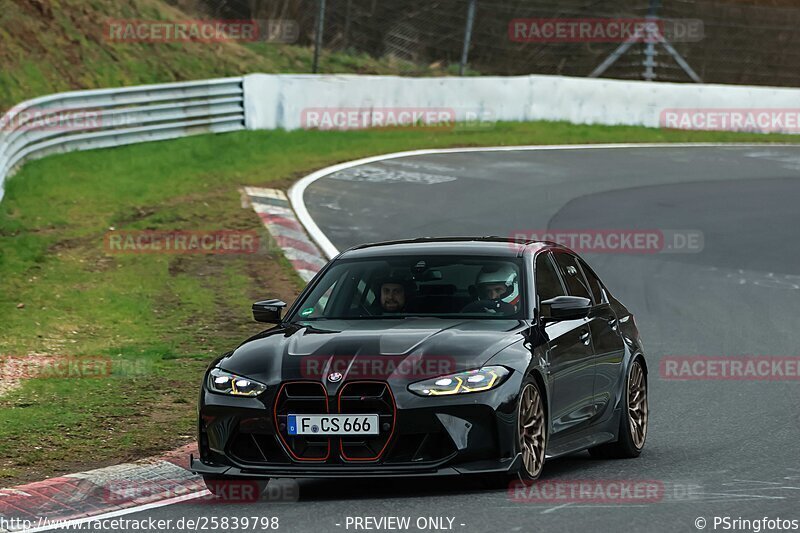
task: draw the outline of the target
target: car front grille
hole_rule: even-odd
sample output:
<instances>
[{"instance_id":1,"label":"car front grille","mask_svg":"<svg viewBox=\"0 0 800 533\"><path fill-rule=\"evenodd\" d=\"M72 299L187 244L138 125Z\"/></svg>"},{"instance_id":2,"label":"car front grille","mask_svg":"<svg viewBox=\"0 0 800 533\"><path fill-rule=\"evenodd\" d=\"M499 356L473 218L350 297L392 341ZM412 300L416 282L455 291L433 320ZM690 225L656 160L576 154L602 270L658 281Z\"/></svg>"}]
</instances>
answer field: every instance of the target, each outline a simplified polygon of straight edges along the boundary
<instances>
[{"instance_id":1,"label":"car front grille","mask_svg":"<svg viewBox=\"0 0 800 533\"><path fill-rule=\"evenodd\" d=\"M341 437L339 447L341 458L346 461L375 461L380 459L387 447L394 432L396 413L395 403L389 386L382 382L367 382L358 381L345 383L340 390L338 396L338 409L340 414L379 414L379 420L380 434L376 436Z\"/></svg>"},{"instance_id":2,"label":"car front grille","mask_svg":"<svg viewBox=\"0 0 800 533\"><path fill-rule=\"evenodd\" d=\"M308 461L342 463L379 461L390 444L394 431L396 415L395 402L389 387L385 382L367 381L345 382L335 396L328 397L324 386L317 382L288 382L283 384L275 398L274 419L277 436L289 456L296 461ZM288 414L314 414L378 414L380 432L378 436L338 437L289 436L287 426ZM259 457L257 446L248 445L248 457ZM253 437L260 443L263 439ZM268 458L266 453L261 455Z\"/></svg>"},{"instance_id":3,"label":"car front grille","mask_svg":"<svg viewBox=\"0 0 800 533\"><path fill-rule=\"evenodd\" d=\"M289 455L297 461L315 461L322 462L328 460L331 456L332 445L330 437L301 436L288 435L287 420L288 414L324 414L330 412L328 398L325 388L321 383L309 382L290 382L282 385L275 399L274 412L275 426L277 434Z\"/></svg>"}]
</instances>

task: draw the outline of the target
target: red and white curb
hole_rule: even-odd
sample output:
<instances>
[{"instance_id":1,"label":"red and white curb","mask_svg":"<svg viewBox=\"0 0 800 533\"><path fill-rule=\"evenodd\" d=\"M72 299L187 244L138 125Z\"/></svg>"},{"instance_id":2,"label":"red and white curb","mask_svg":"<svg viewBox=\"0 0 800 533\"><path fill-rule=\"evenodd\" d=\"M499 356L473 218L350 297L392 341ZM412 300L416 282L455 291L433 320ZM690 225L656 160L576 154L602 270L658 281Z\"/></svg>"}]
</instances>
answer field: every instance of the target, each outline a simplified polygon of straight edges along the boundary
<instances>
[{"instance_id":1,"label":"red and white curb","mask_svg":"<svg viewBox=\"0 0 800 533\"><path fill-rule=\"evenodd\" d=\"M196 453L196 444L189 444L171 452L165 456L52 478L42 481L0 490L0 532L40 531L52 528L63 522L78 520L161 502L192 499L208 495L202 477L193 474L185 468L190 453Z\"/></svg>"},{"instance_id":2,"label":"red and white curb","mask_svg":"<svg viewBox=\"0 0 800 533\"><path fill-rule=\"evenodd\" d=\"M309 282L327 262L317 246L309 239L291 207L285 194L281 190L255 187L244 187L244 191L251 206L261 219L275 242L280 246L284 254L304 281Z\"/></svg>"}]
</instances>

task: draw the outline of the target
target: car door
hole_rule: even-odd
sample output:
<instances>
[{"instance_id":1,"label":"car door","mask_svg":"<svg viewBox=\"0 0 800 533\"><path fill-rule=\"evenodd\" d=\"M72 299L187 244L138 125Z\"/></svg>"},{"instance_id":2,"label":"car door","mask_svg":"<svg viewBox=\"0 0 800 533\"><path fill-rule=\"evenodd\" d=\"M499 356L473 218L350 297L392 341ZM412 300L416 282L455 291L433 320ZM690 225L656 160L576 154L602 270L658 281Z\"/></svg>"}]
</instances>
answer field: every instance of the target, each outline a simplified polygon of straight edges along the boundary
<instances>
[{"instance_id":1,"label":"car door","mask_svg":"<svg viewBox=\"0 0 800 533\"><path fill-rule=\"evenodd\" d=\"M593 305L589 315L589 323L592 337L595 356L594 401L596 410L602 419L609 417L613 414L615 402L614 394L618 389L618 384L622 371L622 363L624 358L625 346L619 331L617 319L600 280L591 268L582 260L578 257L578 263L592 293Z\"/></svg>"},{"instance_id":2,"label":"car door","mask_svg":"<svg viewBox=\"0 0 800 533\"><path fill-rule=\"evenodd\" d=\"M572 428L576 428L591 417L594 411L593 400L594 364L590 333L587 319L574 320L548 321L544 327L548 343L548 368L551 392L550 409L552 424L552 437L557 441L559 434ZM535 263L535 283L538 302L567 294L566 286L559 275L550 251L538 254ZM537 302L537 308L541 308Z\"/></svg>"}]
</instances>

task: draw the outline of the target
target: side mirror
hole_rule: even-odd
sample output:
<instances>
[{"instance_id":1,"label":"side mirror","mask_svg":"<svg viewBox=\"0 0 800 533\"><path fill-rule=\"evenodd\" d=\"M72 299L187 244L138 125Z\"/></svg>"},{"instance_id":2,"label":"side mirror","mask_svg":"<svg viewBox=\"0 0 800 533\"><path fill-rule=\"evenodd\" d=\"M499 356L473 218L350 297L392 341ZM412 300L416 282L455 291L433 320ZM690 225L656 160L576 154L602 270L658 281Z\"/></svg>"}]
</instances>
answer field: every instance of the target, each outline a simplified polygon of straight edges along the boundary
<instances>
[{"instance_id":1,"label":"side mirror","mask_svg":"<svg viewBox=\"0 0 800 533\"><path fill-rule=\"evenodd\" d=\"M269 323L273 323L277 324L281 322L281 311L287 304L281 300L275 299L270 299L253 303L252 308L253 316L255 321Z\"/></svg>"},{"instance_id":2,"label":"side mirror","mask_svg":"<svg viewBox=\"0 0 800 533\"><path fill-rule=\"evenodd\" d=\"M591 300L587 298L574 296L559 296L548 300L540 302L542 320L549 321L572 320L585 318L589 313L592 307Z\"/></svg>"}]
</instances>

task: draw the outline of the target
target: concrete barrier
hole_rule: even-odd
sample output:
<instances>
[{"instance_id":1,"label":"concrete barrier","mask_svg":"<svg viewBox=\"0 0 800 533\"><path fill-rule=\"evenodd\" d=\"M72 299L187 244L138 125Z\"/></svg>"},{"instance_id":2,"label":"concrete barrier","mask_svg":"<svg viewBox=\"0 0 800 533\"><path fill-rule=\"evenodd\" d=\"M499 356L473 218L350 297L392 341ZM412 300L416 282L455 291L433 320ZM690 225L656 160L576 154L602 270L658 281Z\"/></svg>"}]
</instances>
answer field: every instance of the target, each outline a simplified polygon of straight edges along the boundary
<instances>
[{"instance_id":1,"label":"concrete barrier","mask_svg":"<svg viewBox=\"0 0 800 533\"><path fill-rule=\"evenodd\" d=\"M687 128L737 131L800 133L797 123L709 123L708 116L740 111L770 111L796 117L800 107L800 89L699 84L660 83L534 75L517 77L413 78L390 76L326 75L282 75L250 74L244 80L247 129L298 129L304 127L303 118L307 110L440 109L451 110L457 121L485 118L506 121L530 121L534 120L565 121L578 124L624 125L661 127L669 110L682 110L699 119Z\"/></svg>"}]
</instances>

